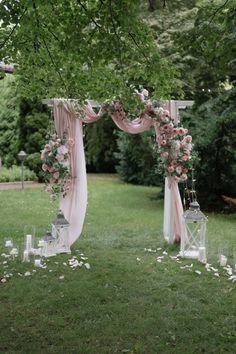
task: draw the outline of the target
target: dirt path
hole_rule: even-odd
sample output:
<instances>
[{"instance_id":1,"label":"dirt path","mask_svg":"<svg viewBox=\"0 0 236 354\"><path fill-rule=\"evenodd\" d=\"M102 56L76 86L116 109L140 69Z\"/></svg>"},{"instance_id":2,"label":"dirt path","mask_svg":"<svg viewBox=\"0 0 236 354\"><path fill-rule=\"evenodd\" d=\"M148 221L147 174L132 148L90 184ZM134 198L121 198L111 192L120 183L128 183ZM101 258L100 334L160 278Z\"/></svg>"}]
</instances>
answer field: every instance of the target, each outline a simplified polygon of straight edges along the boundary
<instances>
[{"instance_id":1,"label":"dirt path","mask_svg":"<svg viewBox=\"0 0 236 354\"><path fill-rule=\"evenodd\" d=\"M18 189L21 189L22 187L22 182L7 182L5 183L0 183L0 190ZM34 182L30 181L25 181L24 183L24 187L25 189L30 188L43 188L43 183Z\"/></svg>"}]
</instances>

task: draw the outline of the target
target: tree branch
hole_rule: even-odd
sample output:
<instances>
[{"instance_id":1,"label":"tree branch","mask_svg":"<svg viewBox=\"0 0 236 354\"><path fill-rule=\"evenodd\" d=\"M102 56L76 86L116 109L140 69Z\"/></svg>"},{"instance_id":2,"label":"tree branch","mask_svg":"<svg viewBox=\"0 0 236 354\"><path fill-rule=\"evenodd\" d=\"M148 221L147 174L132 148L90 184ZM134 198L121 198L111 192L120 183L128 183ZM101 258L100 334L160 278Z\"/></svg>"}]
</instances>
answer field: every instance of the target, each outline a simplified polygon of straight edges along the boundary
<instances>
[{"instance_id":1,"label":"tree branch","mask_svg":"<svg viewBox=\"0 0 236 354\"><path fill-rule=\"evenodd\" d=\"M0 44L0 49L2 49L10 39L14 33L21 20L25 14L27 10L27 8L25 8L19 19L12 29L8 36L7 37L3 42L3 43Z\"/></svg>"},{"instance_id":2,"label":"tree branch","mask_svg":"<svg viewBox=\"0 0 236 354\"><path fill-rule=\"evenodd\" d=\"M149 58L147 57L145 53L144 53L136 40L134 35L130 32L128 34L131 38L134 43L140 51L143 56L144 56L147 61L148 61Z\"/></svg>"},{"instance_id":3,"label":"tree branch","mask_svg":"<svg viewBox=\"0 0 236 354\"><path fill-rule=\"evenodd\" d=\"M230 0L226 0L222 5L218 7L211 17L211 19L208 24L210 25L212 22L214 18L217 14L222 9L226 6L229 1Z\"/></svg>"},{"instance_id":4,"label":"tree branch","mask_svg":"<svg viewBox=\"0 0 236 354\"><path fill-rule=\"evenodd\" d=\"M82 4L80 0L77 0L77 2L89 16L89 17L91 20L95 25L97 27L100 29L102 29L102 26L98 24L94 18L90 15L88 9Z\"/></svg>"},{"instance_id":5,"label":"tree branch","mask_svg":"<svg viewBox=\"0 0 236 354\"><path fill-rule=\"evenodd\" d=\"M53 65L56 70L57 74L58 74L63 85L66 91L67 91L67 88L60 71L53 58L43 34L42 33L41 37L47 52L51 61ZM40 35L40 23L39 19L36 5L34 1L33 2L33 7L35 12L36 20L38 29L39 37Z\"/></svg>"},{"instance_id":6,"label":"tree branch","mask_svg":"<svg viewBox=\"0 0 236 354\"><path fill-rule=\"evenodd\" d=\"M111 0L109 0L109 5L110 11L111 21L114 31L116 38L117 38L118 48L120 60L121 69L123 69L122 55L121 50L121 40L117 32L117 30L114 22L113 13L112 5Z\"/></svg>"}]
</instances>

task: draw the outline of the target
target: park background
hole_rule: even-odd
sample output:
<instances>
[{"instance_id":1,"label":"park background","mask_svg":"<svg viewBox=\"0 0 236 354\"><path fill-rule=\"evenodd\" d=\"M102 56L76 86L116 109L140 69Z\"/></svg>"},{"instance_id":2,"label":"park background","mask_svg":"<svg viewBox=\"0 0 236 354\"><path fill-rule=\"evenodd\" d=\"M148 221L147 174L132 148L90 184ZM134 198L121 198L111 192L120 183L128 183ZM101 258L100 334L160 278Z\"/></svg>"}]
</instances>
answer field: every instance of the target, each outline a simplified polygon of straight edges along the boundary
<instances>
[{"instance_id":1,"label":"park background","mask_svg":"<svg viewBox=\"0 0 236 354\"><path fill-rule=\"evenodd\" d=\"M235 92L236 54L236 2L232 1L130 1L126 0L107 8L111 26L132 24L133 31L142 41L136 43L133 52L126 56L127 48L114 28L112 40L102 33L101 38L95 34L93 48L88 49L87 38L66 38L58 45L51 39L57 35L54 19L44 10L45 2L33 1L23 25L1 49L1 58L21 52L14 75L1 73L0 88L0 154L2 163L0 182L20 180L21 174L17 153L23 149L27 154L25 164L29 171L24 175L28 179L43 182L40 155L51 127L51 111L40 101L67 92L59 89L66 83L70 90L69 98L91 98L105 100L122 91L125 105L135 114L135 102L129 99L130 91L123 85L127 76L134 88L147 88L154 99L194 100L194 106L181 113L181 124L188 128L194 143L197 198L203 211L208 215L208 260L214 269L208 270L196 261L175 259L180 245L165 245L162 233L163 207L162 193L163 177L154 143L155 136L153 131L134 136L118 131L109 116L83 128L89 186L89 204L83 233L72 249L72 256L63 255L48 259L47 268L34 271L33 265L24 265L20 259L13 262L1 257L1 276L8 280L1 284L1 318L0 351L4 353L154 353L236 353L235 319L236 315L235 286L225 269L218 269L217 258L219 246L223 244L232 261L235 247L236 149L236 96ZM1 216L0 236L2 240L1 255L4 251L4 239L10 236L21 245L24 225L35 224L38 235L45 233L57 210L57 206L41 188L0 192ZM67 1L58 2L57 17L77 32L76 24L83 23L88 16L93 19L93 6L97 6L98 1L92 1L88 13L69 6ZM8 1L11 12L10 17L0 1L0 44L12 29L9 25L17 16L17 1ZM83 253L92 268L71 269L68 258L75 257L81 261ZM117 60L115 68L108 69L100 56L109 52L113 61ZM78 57L94 54L95 67L90 70L90 63L80 63ZM145 55L150 51L155 53L155 62L146 61ZM59 48L58 54L51 60L50 53ZM58 76L57 63L65 70ZM135 18L142 18L141 28ZM229 198L230 203L222 199L223 194ZM102 40L104 45L104 53L100 53ZM34 40L32 47L26 36ZM98 29L106 22L97 22ZM42 22L39 29L37 13ZM41 52L41 43L47 44ZM120 43L125 52L119 51ZM85 6L87 2L77 1Z\"/></svg>"}]
</instances>

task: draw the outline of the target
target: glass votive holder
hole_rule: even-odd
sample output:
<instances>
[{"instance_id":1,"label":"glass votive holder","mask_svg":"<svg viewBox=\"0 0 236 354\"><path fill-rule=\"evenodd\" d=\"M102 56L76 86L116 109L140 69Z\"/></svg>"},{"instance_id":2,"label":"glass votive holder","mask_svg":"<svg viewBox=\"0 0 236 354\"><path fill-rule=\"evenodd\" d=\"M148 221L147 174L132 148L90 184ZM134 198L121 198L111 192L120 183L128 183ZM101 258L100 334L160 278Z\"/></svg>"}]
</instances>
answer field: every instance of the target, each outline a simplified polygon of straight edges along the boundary
<instances>
[{"instance_id":1,"label":"glass votive holder","mask_svg":"<svg viewBox=\"0 0 236 354\"><path fill-rule=\"evenodd\" d=\"M22 255L22 262L29 263L30 261L30 252L28 250L24 249Z\"/></svg>"},{"instance_id":2,"label":"glass votive holder","mask_svg":"<svg viewBox=\"0 0 236 354\"><path fill-rule=\"evenodd\" d=\"M18 257L19 253L19 248L16 246L14 246L11 250L9 254L10 254L11 258L14 260Z\"/></svg>"},{"instance_id":3,"label":"glass votive holder","mask_svg":"<svg viewBox=\"0 0 236 354\"><path fill-rule=\"evenodd\" d=\"M33 248L34 248L35 229L35 226L33 225L25 225L24 228L24 233L25 245L25 249L29 251Z\"/></svg>"},{"instance_id":4,"label":"glass votive holder","mask_svg":"<svg viewBox=\"0 0 236 354\"><path fill-rule=\"evenodd\" d=\"M34 256L34 266L39 268L42 267L43 264L42 263L41 255L39 254L38 254Z\"/></svg>"},{"instance_id":5,"label":"glass votive holder","mask_svg":"<svg viewBox=\"0 0 236 354\"><path fill-rule=\"evenodd\" d=\"M13 241L11 237L7 237L9 238L4 238L4 243L5 249L6 247L9 251L10 253L10 251L13 247Z\"/></svg>"},{"instance_id":6,"label":"glass votive holder","mask_svg":"<svg viewBox=\"0 0 236 354\"><path fill-rule=\"evenodd\" d=\"M218 261L220 266L225 267L227 265L229 256L229 249L227 244L220 244L218 248Z\"/></svg>"}]
</instances>

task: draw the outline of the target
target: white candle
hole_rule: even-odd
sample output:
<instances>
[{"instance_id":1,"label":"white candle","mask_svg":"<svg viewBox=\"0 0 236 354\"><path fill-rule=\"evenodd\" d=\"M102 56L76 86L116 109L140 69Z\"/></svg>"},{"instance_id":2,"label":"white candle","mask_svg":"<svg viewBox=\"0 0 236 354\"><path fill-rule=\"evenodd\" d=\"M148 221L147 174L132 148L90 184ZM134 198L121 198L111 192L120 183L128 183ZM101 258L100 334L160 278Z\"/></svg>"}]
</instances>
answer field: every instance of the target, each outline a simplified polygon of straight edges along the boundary
<instances>
[{"instance_id":1,"label":"white candle","mask_svg":"<svg viewBox=\"0 0 236 354\"><path fill-rule=\"evenodd\" d=\"M220 255L220 266L224 266L223 267L227 265L227 257L223 255Z\"/></svg>"},{"instance_id":2,"label":"white candle","mask_svg":"<svg viewBox=\"0 0 236 354\"><path fill-rule=\"evenodd\" d=\"M34 264L36 267L41 267L41 260L39 259L35 259Z\"/></svg>"},{"instance_id":3,"label":"white candle","mask_svg":"<svg viewBox=\"0 0 236 354\"><path fill-rule=\"evenodd\" d=\"M13 244L11 240L6 240L5 245L5 247L13 247Z\"/></svg>"},{"instance_id":4,"label":"white candle","mask_svg":"<svg viewBox=\"0 0 236 354\"><path fill-rule=\"evenodd\" d=\"M207 259L206 258L206 248L204 247L199 247L199 253L198 258L200 262L205 263L206 263Z\"/></svg>"},{"instance_id":5,"label":"white candle","mask_svg":"<svg viewBox=\"0 0 236 354\"><path fill-rule=\"evenodd\" d=\"M23 256L23 262L29 262L29 254L27 250L25 250Z\"/></svg>"},{"instance_id":6,"label":"white candle","mask_svg":"<svg viewBox=\"0 0 236 354\"><path fill-rule=\"evenodd\" d=\"M32 248L32 235L28 234L27 236L26 234L26 249L29 250Z\"/></svg>"},{"instance_id":7,"label":"white candle","mask_svg":"<svg viewBox=\"0 0 236 354\"><path fill-rule=\"evenodd\" d=\"M44 240L39 240L38 243L38 247L44 247Z\"/></svg>"}]
</instances>

